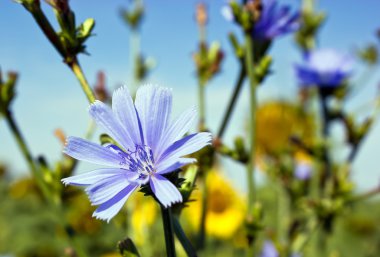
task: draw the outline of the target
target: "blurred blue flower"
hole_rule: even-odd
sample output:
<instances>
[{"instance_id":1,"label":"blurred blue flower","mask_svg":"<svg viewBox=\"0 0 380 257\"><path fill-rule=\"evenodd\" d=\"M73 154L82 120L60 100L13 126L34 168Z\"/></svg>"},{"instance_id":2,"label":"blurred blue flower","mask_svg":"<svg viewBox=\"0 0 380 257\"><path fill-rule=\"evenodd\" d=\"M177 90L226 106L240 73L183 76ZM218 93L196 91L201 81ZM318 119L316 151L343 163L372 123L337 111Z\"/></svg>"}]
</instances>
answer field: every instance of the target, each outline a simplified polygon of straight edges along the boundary
<instances>
[{"instance_id":1,"label":"blurred blue flower","mask_svg":"<svg viewBox=\"0 0 380 257\"><path fill-rule=\"evenodd\" d=\"M339 53L335 50L331 49L319 49L306 54L304 60L304 64L295 64L295 70L297 78L301 86L308 86L331 87L335 87L341 85L351 74L353 66L353 60L351 56Z\"/></svg>"},{"instance_id":2,"label":"blurred blue flower","mask_svg":"<svg viewBox=\"0 0 380 257\"><path fill-rule=\"evenodd\" d=\"M264 243L262 250L260 254L260 257L278 257L280 256L279 253L276 248L272 241L268 240L267 239ZM301 255L297 253L293 253L292 252L291 257L301 257Z\"/></svg>"},{"instance_id":3,"label":"blurred blue flower","mask_svg":"<svg viewBox=\"0 0 380 257\"><path fill-rule=\"evenodd\" d=\"M310 179L310 178L312 174L312 168L311 164L310 164L306 162L301 162L297 163L294 171L294 175L297 179L305 181L306 180Z\"/></svg>"},{"instance_id":4,"label":"blurred blue flower","mask_svg":"<svg viewBox=\"0 0 380 257\"><path fill-rule=\"evenodd\" d=\"M170 89L150 85L139 87L134 104L130 94L126 87L117 90L112 96L112 109L98 100L90 106L89 113L99 126L116 141L118 145L110 144L102 146L76 137L69 137L64 152L73 158L109 167L66 178L62 180L64 184L68 185L84 186L92 205L100 205L93 214L96 218L108 221L117 214L133 191L142 185L149 183L153 193L163 206L167 207L182 201L182 196L176 187L167 179L163 175L177 170L187 164L194 163L195 159L182 157L201 149L211 142L211 134L206 132L192 134L182 138L184 134L188 132L196 114L195 108L188 109L173 122L169 123L172 104L172 97Z\"/></svg>"},{"instance_id":5,"label":"blurred blue flower","mask_svg":"<svg viewBox=\"0 0 380 257\"><path fill-rule=\"evenodd\" d=\"M265 241L261 252L260 257L279 257L279 254L272 241L266 240L268 241Z\"/></svg>"},{"instance_id":6,"label":"blurred blue flower","mask_svg":"<svg viewBox=\"0 0 380 257\"><path fill-rule=\"evenodd\" d=\"M276 37L290 33L296 31L300 26L299 19L300 15L299 11L291 13L290 6L286 5L282 5L280 6L277 0L262 0L263 8L259 20L255 24L252 30L252 36L254 40L261 41L271 41ZM230 21L234 21L234 15L230 7L231 6L224 6L221 11L223 16Z\"/></svg>"},{"instance_id":7,"label":"blurred blue flower","mask_svg":"<svg viewBox=\"0 0 380 257\"><path fill-rule=\"evenodd\" d=\"M289 5L282 5L280 6L277 0L262 0L263 7L260 18L255 24L252 34L253 38L259 40L271 40L276 37L290 33L296 31L300 26L299 19L300 15L299 11L292 13Z\"/></svg>"}]
</instances>

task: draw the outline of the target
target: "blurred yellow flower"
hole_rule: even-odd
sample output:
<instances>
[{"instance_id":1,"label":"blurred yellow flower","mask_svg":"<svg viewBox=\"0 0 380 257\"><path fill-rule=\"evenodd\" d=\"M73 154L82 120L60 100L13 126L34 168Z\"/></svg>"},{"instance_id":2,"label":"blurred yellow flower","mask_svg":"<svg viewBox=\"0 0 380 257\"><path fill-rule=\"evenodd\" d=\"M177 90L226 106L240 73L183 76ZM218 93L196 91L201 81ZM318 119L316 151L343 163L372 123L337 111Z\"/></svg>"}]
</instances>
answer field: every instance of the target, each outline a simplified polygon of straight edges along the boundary
<instances>
[{"instance_id":1,"label":"blurred yellow flower","mask_svg":"<svg viewBox=\"0 0 380 257\"><path fill-rule=\"evenodd\" d=\"M225 178L218 172L213 170L208 173L206 181L208 190L207 191L208 206L206 220L206 233L211 236L222 239L227 239L232 238L243 223L245 215L245 206L243 200L226 178ZM200 219L202 204L202 195L200 190L194 190L190 199L196 200L189 203L189 207L184 209L183 213L184 217L189 223L193 231L198 231L200 224Z\"/></svg>"},{"instance_id":2,"label":"blurred yellow flower","mask_svg":"<svg viewBox=\"0 0 380 257\"><path fill-rule=\"evenodd\" d=\"M130 206L131 219L130 221L132 226L132 230L133 240L136 245L143 245L146 241L149 234L150 234L148 230L154 223L157 217L157 212L158 208L156 203L153 198L149 197L144 197L143 193L139 193L131 196L130 201L129 208Z\"/></svg>"},{"instance_id":3,"label":"blurred yellow flower","mask_svg":"<svg viewBox=\"0 0 380 257\"><path fill-rule=\"evenodd\" d=\"M312 116L297 106L295 104L283 101L275 101L271 102L268 102L260 106L257 111L257 117L256 121L257 125L257 146L259 155L264 154L275 155L289 148L289 138L292 136L297 136L302 139L306 143L310 143L310 140L313 138L315 130L315 122Z\"/></svg>"}]
</instances>

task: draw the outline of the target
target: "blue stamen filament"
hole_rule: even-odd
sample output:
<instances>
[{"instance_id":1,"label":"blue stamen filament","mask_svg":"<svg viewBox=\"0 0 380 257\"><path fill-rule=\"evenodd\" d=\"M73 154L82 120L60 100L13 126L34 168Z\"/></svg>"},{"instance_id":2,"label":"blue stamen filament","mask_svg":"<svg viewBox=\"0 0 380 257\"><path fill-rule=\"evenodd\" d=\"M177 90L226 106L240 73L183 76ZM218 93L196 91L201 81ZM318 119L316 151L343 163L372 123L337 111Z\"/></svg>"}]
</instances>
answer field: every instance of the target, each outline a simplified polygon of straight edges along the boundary
<instances>
[{"instance_id":1,"label":"blue stamen filament","mask_svg":"<svg viewBox=\"0 0 380 257\"><path fill-rule=\"evenodd\" d=\"M122 160L119 165L126 166L129 171L138 173L138 179L141 184L145 184L147 182L147 178L155 172L154 163L153 153L150 147L148 146L136 145L134 152L128 149L127 152L124 151L117 146L111 144L106 146L112 151L122 157Z\"/></svg>"}]
</instances>

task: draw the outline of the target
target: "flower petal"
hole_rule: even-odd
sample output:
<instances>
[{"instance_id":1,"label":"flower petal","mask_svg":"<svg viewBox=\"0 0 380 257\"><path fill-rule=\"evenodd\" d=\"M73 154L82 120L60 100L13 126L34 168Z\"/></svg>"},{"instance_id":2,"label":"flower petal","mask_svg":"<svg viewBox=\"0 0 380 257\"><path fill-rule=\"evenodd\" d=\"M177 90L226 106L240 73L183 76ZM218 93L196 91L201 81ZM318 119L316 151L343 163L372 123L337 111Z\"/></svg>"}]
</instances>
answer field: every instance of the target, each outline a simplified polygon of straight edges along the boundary
<instances>
[{"instance_id":1,"label":"flower petal","mask_svg":"<svg viewBox=\"0 0 380 257\"><path fill-rule=\"evenodd\" d=\"M126 86L124 86L115 91L112 98L112 108L115 115L119 121L129 134L132 141L136 144L142 145L139 127L138 120L136 113L136 110L132 98L128 89Z\"/></svg>"},{"instance_id":2,"label":"flower petal","mask_svg":"<svg viewBox=\"0 0 380 257\"><path fill-rule=\"evenodd\" d=\"M182 196L176 187L167 179L160 175L156 174L154 174L154 175L150 177L150 185L153 192L157 198L163 206L168 207L175 203L183 202L182 201Z\"/></svg>"},{"instance_id":3,"label":"flower petal","mask_svg":"<svg viewBox=\"0 0 380 257\"><path fill-rule=\"evenodd\" d=\"M156 163L157 165L157 169L161 169L162 165L169 165L165 162L173 163L177 162L180 157L190 154L199 150L205 146L211 143L212 138L211 133L205 132L197 133L185 137L179 140L174 143L168 148L164 152Z\"/></svg>"},{"instance_id":4,"label":"flower petal","mask_svg":"<svg viewBox=\"0 0 380 257\"><path fill-rule=\"evenodd\" d=\"M155 152L157 143L158 143L161 137L163 132L167 127L170 116L172 104L172 98L171 89L159 87L151 85L146 85L140 87L137 92L136 96L135 105L139 116L144 137L145 144L147 145Z\"/></svg>"},{"instance_id":5,"label":"flower petal","mask_svg":"<svg viewBox=\"0 0 380 257\"><path fill-rule=\"evenodd\" d=\"M61 180L65 185L86 186L96 183L101 180L118 174L122 174L123 170L121 169L97 169L99 170L95 170L77 175L65 178Z\"/></svg>"},{"instance_id":6,"label":"flower petal","mask_svg":"<svg viewBox=\"0 0 380 257\"><path fill-rule=\"evenodd\" d=\"M108 223L120 210L124 204L125 202L131 194L138 186L138 184L130 184L127 186L113 197L109 200L100 205L93 214L93 217L95 217L98 219L107 220Z\"/></svg>"},{"instance_id":7,"label":"flower petal","mask_svg":"<svg viewBox=\"0 0 380 257\"><path fill-rule=\"evenodd\" d=\"M121 124L112 111L108 106L103 103L99 101L95 101L90 107L89 112L92 117L96 123L104 129L107 134L108 134L122 146L126 150L130 149L134 149L134 144L132 139L127 130Z\"/></svg>"},{"instance_id":8,"label":"flower petal","mask_svg":"<svg viewBox=\"0 0 380 257\"><path fill-rule=\"evenodd\" d=\"M160 165L156 172L158 174L164 174L169 173L178 169L188 164L191 164L196 162L196 159L192 158L180 158L174 163L164 162L163 165Z\"/></svg>"},{"instance_id":9,"label":"flower petal","mask_svg":"<svg viewBox=\"0 0 380 257\"><path fill-rule=\"evenodd\" d=\"M122 167L121 163L124 161L121 156L111 151L107 148L91 142L80 138L74 137L68 137L66 142L66 146L63 152L68 155L78 160L86 161L92 163L114 167Z\"/></svg>"},{"instance_id":10,"label":"flower petal","mask_svg":"<svg viewBox=\"0 0 380 257\"><path fill-rule=\"evenodd\" d=\"M191 126L196 118L197 111L195 106L185 111L177 117L171 125L167 128L162 136L158 145L155 152L154 151L155 157L154 155L155 160L158 160L163 152L171 145L182 137L186 133L189 131Z\"/></svg>"},{"instance_id":11,"label":"flower petal","mask_svg":"<svg viewBox=\"0 0 380 257\"><path fill-rule=\"evenodd\" d=\"M96 183L93 184L86 188L86 190L85 190L89 197L92 204L95 205L100 205L114 197L115 195L121 191L127 186L130 184L130 183L123 174L118 174L106 178L101 180Z\"/></svg>"}]
</instances>

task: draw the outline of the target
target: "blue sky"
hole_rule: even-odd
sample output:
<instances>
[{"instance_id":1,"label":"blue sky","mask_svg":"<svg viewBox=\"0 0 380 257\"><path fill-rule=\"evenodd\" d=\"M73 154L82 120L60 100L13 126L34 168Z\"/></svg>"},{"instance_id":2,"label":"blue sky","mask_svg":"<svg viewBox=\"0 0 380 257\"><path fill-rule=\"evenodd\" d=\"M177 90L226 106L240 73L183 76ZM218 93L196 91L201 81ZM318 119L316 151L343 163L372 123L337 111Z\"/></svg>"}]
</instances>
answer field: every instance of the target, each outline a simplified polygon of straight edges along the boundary
<instances>
[{"instance_id":1,"label":"blue sky","mask_svg":"<svg viewBox=\"0 0 380 257\"><path fill-rule=\"evenodd\" d=\"M87 101L74 76L62 62L60 57L38 29L31 16L18 4L10 0L2 0L0 4L0 66L3 71L14 70L21 74L17 89L18 95L13 105L15 116L27 139L28 144L35 155L43 154L53 161L59 159L61 146L52 133L55 128L61 128L69 135L82 136L86 130L89 120L87 113ZM175 114L196 103L196 82L191 54L196 48L198 33L194 20L194 9L198 0L178 1L171 0L163 1L145 0L147 14L142 27L141 48L146 55L154 57L158 64L147 81L174 88L174 98ZM131 81L131 70L129 64L129 33L118 14L119 7L127 7L130 1L122 0L106 1L72 0L71 4L78 22L90 17L96 19L95 37L90 38L87 45L90 56L81 55L80 60L88 80L93 84L98 70L106 71L108 85L112 88ZM380 24L378 13L380 9L380 1L374 0L359 1L355 0L335 1L325 0L319 2L319 8L327 12L328 19L320 34L318 42L319 46L337 48L346 52L351 52L357 47L376 41L374 34ZM208 0L210 19L207 36L209 41L219 40L226 54L226 58L222 66L222 73L209 84L207 90L208 101L207 106L208 119L211 129L216 129L221 119L224 109L219 107L228 99L238 68L226 36L229 31L239 33L236 27L226 21L220 14L220 10L226 1ZM296 85L292 70L292 64L301 59L291 36L287 36L276 41L271 51L274 59L273 74L259 90L260 101L270 98L280 98L293 99L296 93ZM364 144L362 151L354 165L354 176L362 189L378 184L380 172L376 161L378 157L380 137L380 127L376 126ZM25 173L26 166L6 126L4 120L0 120L0 160L5 162L18 174ZM243 134L244 122L248 102L244 94L240 100L227 134L229 142L234 135ZM376 73L370 81L368 87L357 96L349 107L353 108L373 97L375 87L380 78L377 69ZM243 171L235 172L227 170L237 184L244 176ZM52 20L53 14L49 6L42 2L47 14ZM300 1L287 0L282 2L291 4L296 8ZM87 165L80 165L79 172L87 170Z\"/></svg>"}]
</instances>

